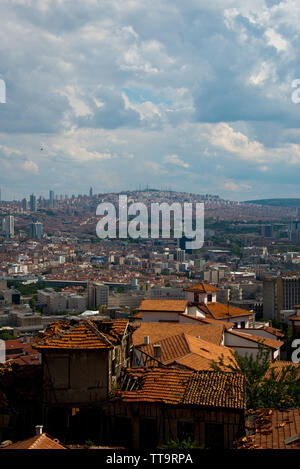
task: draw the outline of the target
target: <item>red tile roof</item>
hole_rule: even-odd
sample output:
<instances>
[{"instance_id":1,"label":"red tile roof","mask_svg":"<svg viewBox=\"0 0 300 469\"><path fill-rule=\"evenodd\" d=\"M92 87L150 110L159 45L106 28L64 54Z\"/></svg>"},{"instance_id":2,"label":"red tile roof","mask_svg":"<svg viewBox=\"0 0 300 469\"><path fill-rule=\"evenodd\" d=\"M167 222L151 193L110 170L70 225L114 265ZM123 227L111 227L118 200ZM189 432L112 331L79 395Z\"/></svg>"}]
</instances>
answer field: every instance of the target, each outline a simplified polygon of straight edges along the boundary
<instances>
[{"instance_id":1,"label":"red tile roof","mask_svg":"<svg viewBox=\"0 0 300 469\"><path fill-rule=\"evenodd\" d=\"M184 289L184 291L191 292L199 293L202 294L214 292L218 292L219 290L219 289L211 285L207 284L203 282L198 283L200 284L196 284Z\"/></svg>"},{"instance_id":2,"label":"red tile roof","mask_svg":"<svg viewBox=\"0 0 300 469\"><path fill-rule=\"evenodd\" d=\"M41 435L37 435L31 438L18 442L12 444L4 447L0 449L6 449L10 450L21 449L39 449L37 450L45 449L49 450L50 449L69 449L60 443L55 439L45 433Z\"/></svg>"},{"instance_id":3,"label":"red tile roof","mask_svg":"<svg viewBox=\"0 0 300 469\"><path fill-rule=\"evenodd\" d=\"M293 315L292 315L288 317L289 320L294 321L300 321L300 315L295 315L297 314Z\"/></svg>"},{"instance_id":4,"label":"red tile roof","mask_svg":"<svg viewBox=\"0 0 300 469\"><path fill-rule=\"evenodd\" d=\"M212 325L207 324L203 321L195 324L174 323L152 322L148 322L140 323L133 334L133 343L135 346L144 344L144 337L148 336L151 344L167 337L183 333L187 334L194 337L198 336L202 339L217 345L221 344L223 337L223 325L219 323Z\"/></svg>"},{"instance_id":5,"label":"red tile roof","mask_svg":"<svg viewBox=\"0 0 300 469\"><path fill-rule=\"evenodd\" d=\"M223 354L225 365L228 364L234 359L231 350L227 347L213 344L204 340L183 333L181 334L168 337L149 345L144 345L138 348L149 356L154 357L154 346L159 344L161 348L161 356L158 360L164 365L178 364L194 370L212 370L211 361L218 361Z\"/></svg>"},{"instance_id":6,"label":"red tile roof","mask_svg":"<svg viewBox=\"0 0 300 469\"><path fill-rule=\"evenodd\" d=\"M245 382L244 378L241 374L210 371L200 371L196 372L157 368L153 369L128 370L128 372L137 383L133 391L119 391L117 395L125 402L157 402L178 405L192 405L241 409L245 409Z\"/></svg>"},{"instance_id":7,"label":"red tile roof","mask_svg":"<svg viewBox=\"0 0 300 469\"><path fill-rule=\"evenodd\" d=\"M42 339L36 341L33 347L39 350L50 349L109 349L120 342L126 330L128 324L128 320L101 321L91 320L75 320L71 321L60 321L50 324L46 330Z\"/></svg>"},{"instance_id":8,"label":"red tile roof","mask_svg":"<svg viewBox=\"0 0 300 469\"><path fill-rule=\"evenodd\" d=\"M141 312L184 312L188 303L188 300L174 300L170 299L164 300L151 300L143 299L138 309Z\"/></svg>"},{"instance_id":9,"label":"red tile roof","mask_svg":"<svg viewBox=\"0 0 300 469\"><path fill-rule=\"evenodd\" d=\"M247 435L237 441L237 449L300 449L300 409L279 410L269 409L261 409L254 411L248 411L246 422L247 428Z\"/></svg>"},{"instance_id":10,"label":"red tile roof","mask_svg":"<svg viewBox=\"0 0 300 469\"><path fill-rule=\"evenodd\" d=\"M186 387L190 378L192 375L192 371L185 371L169 369L159 369L143 370L133 370L133 375L135 375L140 382L140 386L138 390L134 391L127 391L121 392L120 396L124 402L162 402L170 404L179 404L183 399Z\"/></svg>"},{"instance_id":11,"label":"red tile roof","mask_svg":"<svg viewBox=\"0 0 300 469\"><path fill-rule=\"evenodd\" d=\"M201 309L213 319L221 319L232 318L242 316L249 316L253 315L253 313L244 309L221 303L216 302L212 302L205 305L199 305Z\"/></svg>"}]
</instances>

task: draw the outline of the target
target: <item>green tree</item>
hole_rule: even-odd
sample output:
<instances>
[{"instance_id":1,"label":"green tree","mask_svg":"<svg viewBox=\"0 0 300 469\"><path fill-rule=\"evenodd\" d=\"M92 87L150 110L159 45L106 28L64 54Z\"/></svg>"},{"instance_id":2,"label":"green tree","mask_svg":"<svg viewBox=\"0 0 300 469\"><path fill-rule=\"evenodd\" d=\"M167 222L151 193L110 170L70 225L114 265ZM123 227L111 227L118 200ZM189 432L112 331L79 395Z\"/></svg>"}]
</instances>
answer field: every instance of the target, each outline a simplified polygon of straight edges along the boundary
<instances>
[{"instance_id":1,"label":"green tree","mask_svg":"<svg viewBox=\"0 0 300 469\"><path fill-rule=\"evenodd\" d=\"M229 359L230 363L225 365L223 354L218 361L211 362L212 368L217 371L229 371L243 374L245 378L246 390L246 401L248 409L263 408L287 408L300 406L300 382L299 378L300 368L294 364L287 365L276 369L272 364L269 358L269 350L263 346L263 340L258 347L258 352L256 358L251 354L242 356L236 351L232 352L232 357Z\"/></svg>"},{"instance_id":2,"label":"green tree","mask_svg":"<svg viewBox=\"0 0 300 469\"><path fill-rule=\"evenodd\" d=\"M3 340L12 340L18 338L16 337L12 334L13 333L6 331L4 331L0 333L0 339Z\"/></svg>"}]
</instances>

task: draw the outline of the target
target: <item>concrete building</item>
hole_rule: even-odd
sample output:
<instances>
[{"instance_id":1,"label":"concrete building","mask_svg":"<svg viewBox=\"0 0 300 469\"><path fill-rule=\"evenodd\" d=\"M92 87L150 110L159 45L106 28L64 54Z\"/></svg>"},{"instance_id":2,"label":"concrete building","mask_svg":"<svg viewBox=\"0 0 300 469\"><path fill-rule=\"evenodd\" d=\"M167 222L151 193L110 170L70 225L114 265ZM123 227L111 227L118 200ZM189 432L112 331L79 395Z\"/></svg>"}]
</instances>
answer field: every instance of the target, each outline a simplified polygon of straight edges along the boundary
<instances>
[{"instance_id":1,"label":"concrete building","mask_svg":"<svg viewBox=\"0 0 300 469\"><path fill-rule=\"evenodd\" d=\"M104 305L104 306L108 305L109 301L109 287L101 283L93 282L92 282L88 284L88 308L93 310L97 309L100 305Z\"/></svg>"},{"instance_id":2,"label":"concrete building","mask_svg":"<svg viewBox=\"0 0 300 469\"><path fill-rule=\"evenodd\" d=\"M36 196L33 194L31 194L30 197L30 211L35 212L37 211L37 205Z\"/></svg>"},{"instance_id":3,"label":"concrete building","mask_svg":"<svg viewBox=\"0 0 300 469\"><path fill-rule=\"evenodd\" d=\"M30 226L30 237L34 239L42 239L44 234L44 227L42 223L38 222L33 222Z\"/></svg>"},{"instance_id":4,"label":"concrete building","mask_svg":"<svg viewBox=\"0 0 300 469\"><path fill-rule=\"evenodd\" d=\"M300 304L300 273L291 273L278 276L265 276L263 282L263 315L265 319L280 321L280 310L290 310L294 308L294 306Z\"/></svg>"},{"instance_id":5,"label":"concrete building","mask_svg":"<svg viewBox=\"0 0 300 469\"><path fill-rule=\"evenodd\" d=\"M5 236L9 238L13 238L14 236L14 217L10 215L4 217L2 223L2 231Z\"/></svg>"}]
</instances>

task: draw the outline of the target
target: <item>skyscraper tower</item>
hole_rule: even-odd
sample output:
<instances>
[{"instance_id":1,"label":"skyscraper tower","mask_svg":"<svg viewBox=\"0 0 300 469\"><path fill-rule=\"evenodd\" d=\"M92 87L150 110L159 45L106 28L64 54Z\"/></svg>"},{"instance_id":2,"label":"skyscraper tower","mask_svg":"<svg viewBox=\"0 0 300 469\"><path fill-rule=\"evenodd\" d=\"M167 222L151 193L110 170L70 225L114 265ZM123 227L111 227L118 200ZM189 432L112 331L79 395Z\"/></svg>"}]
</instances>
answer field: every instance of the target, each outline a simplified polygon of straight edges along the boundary
<instances>
[{"instance_id":1,"label":"skyscraper tower","mask_svg":"<svg viewBox=\"0 0 300 469\"><path fill-rule=\"evenodd\" d=\"M92 197L93 195L93 189L94 188L90 187L89 196Z\"/></svg>"},{"instance_id":2,"label":"skyscraper tower","mask_svg":"<svg viewBox=\"0 0 300 469\"><path fill-rule=\"evenodd\" d=\"M44 227L42 223L38 222L33 222L30 226L30 237L34 239L42 239L43 237L44 231Z\"/></svg>"},{"instance_id":3,"label":"skyscraper tower","mask_svg":"<svg viewBox=\"0 0 300 469\"><path fill-rule=\"evenodd\" d=\"M49 192L49 205L52 209L55 205L55 201L54 192L55 191L51 190Z\"/></svg>"},{"instance_id":4,"label":"skyscraper tower","mask_svg":"<svg viewBox=\"0 0 300 469\"><path fill-rule=\"evenodd\" d=\"M36 197L33 193L31 196L30 194L30 211L35 212L37 211L37 206Z\"/></svg>"},{"instance_id":5,"label":"skyscraper tower","mask_svg":"<svg viewBox=\"0 0 300 469\"><path fill-rule=\"evenodd\" d=\"M2 230L5 235L6 236L10 238L14 237L14 216L9 215L9 216L4 217L2 224Z\"/></svg>"}]
</instances>

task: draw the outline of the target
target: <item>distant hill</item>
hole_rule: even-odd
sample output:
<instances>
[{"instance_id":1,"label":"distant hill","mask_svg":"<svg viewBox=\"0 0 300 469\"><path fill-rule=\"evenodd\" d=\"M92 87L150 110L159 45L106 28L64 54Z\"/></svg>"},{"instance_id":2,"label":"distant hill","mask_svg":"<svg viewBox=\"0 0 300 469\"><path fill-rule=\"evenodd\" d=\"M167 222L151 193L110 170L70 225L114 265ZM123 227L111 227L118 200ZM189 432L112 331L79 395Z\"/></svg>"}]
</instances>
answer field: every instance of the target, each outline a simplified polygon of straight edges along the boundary
<instances>
[{"instance_id":1,"label":"distant hill","mask_svg":"<svg viewBox=\"0 0 300 469\"><path fill-rule=\"evenodd\" d=\"M300 207L300 198L279 198L277 199L270 199L252 200L244 201L244 203L249 203L254 204L271 206L284 207Z\"/></svg>"}]
</instances>

